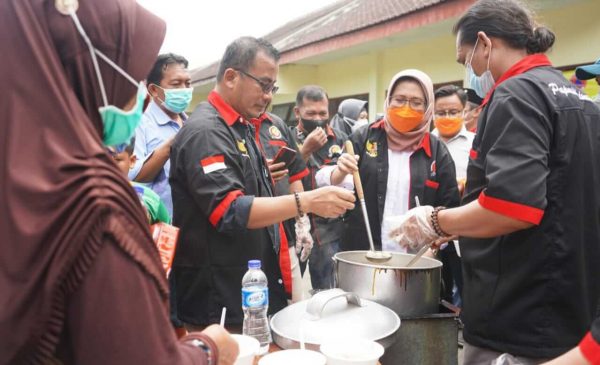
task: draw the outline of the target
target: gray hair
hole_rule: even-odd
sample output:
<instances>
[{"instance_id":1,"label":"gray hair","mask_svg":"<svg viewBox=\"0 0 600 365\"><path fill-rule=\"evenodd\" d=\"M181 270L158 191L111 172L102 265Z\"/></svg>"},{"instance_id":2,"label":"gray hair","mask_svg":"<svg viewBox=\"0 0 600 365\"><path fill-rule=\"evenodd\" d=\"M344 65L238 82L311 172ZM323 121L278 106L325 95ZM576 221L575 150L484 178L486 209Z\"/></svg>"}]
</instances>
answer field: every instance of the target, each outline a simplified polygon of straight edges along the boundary
<instances>
[{"instance_id":1,"label":"gray hair","mask_svg":"<svg viewBox=\"0 0 600 365\"><path fill-rule=\"evenodd\" d=\"M220 62L217 77L217 81L221 81L226 70L230 68L247 72L255 60L257 53L260 51L275 61L278 62L280 58L280 54L274 46L266 40L262 38L246 37L242 37L235 40L228 45Z\"/></svg>"}]
</instances>

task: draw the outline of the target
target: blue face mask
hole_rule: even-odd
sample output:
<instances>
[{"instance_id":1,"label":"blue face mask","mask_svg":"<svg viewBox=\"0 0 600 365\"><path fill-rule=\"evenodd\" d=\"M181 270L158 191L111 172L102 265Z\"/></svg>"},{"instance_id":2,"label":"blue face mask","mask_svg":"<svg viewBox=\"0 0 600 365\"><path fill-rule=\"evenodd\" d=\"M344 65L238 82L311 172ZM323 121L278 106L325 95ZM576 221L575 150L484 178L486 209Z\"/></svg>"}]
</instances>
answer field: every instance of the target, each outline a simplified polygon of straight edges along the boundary
<instances>
[{"instance_id":1,"label":"blue face mask","mask_svg":"<svg viewBox=\"0 0 600 365\"><path fill-rule=\"evenodd\" d=\"M185 111L189 105L192 99L193 93L193 87L189 88L184 88L166 89L154 84L159 88L163 90L165 95L165 100L161 103L166 109L174 113L179 114Z\"/></svg>"},{"instance_id":2,"label":"blue face mask","mask_svg":"<svg viewBox=\"0 0 600 365\"><path fill-rule=\"evenodd\" d=\"M103 141L105 145L110 146L128 145L135 132L135 130L142 118L144 101L146 94L146 89L144 84L140 83L138 87L137 97L135 106L130 111L125 111L112 105L110 105L99 108L99 112L101 116L103 124Z\"/></svg>"},{"instance_id":3,"label":"blue face mask","mask_svg":"<svg viewBox=\"0 0 600 365\"><path fill-rule=\"evenodd\" d=\"M484 98L493 87L495 83L495 81L491 72L489 69L489 64L491 56L491 49L490 52L490 56L488 60L487 70L481 75L477 76L472 68L471 64L478 42L478 37L469 60L466 64L467 79L469 82L469 88L473 89L476 93L476 94L482 98Z\"/></svg>"},{"instance_id":4,"label":"blue face mask","mask_svg":"<svg viewBox=\"0 0 600 365\"><path fill-rule=\"evenodd\" d=\"M129 144L142 117L144 100L147 92L143 82L139 83L101 52L93 47L90 40L81 25L75 12L71 11L69 14L72 18L77 29L83 38L89 49L94 67L99 83L104 106L99 108L99 113L101 117L103 125L103 141L106 146L113 146L120 147ZM113 105L108 104L105 88L103 82L102 77L96 56L101 58L133 84L137 89L136 105L130 110L126 111Z\"/></svg>"}]
</instances>

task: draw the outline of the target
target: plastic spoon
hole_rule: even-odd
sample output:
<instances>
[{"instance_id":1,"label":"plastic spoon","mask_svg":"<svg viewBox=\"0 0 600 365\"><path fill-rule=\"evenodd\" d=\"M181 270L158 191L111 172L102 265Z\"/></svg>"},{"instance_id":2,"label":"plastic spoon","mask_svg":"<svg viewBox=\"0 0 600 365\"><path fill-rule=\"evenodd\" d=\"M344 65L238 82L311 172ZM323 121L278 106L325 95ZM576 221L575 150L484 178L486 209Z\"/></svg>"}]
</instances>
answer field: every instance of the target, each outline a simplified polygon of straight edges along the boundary
<instances>
[{"instance_id":1,"label":"plastic spoon","mask_svg":"<svg viewBox=\"0 0 600 365\"><path fill-rule=\"evenodd\" d=\"M225 307L222 308L222 313L220 321L220 325L221 327L225 327L225 321L227 308Z\"/></svg>"}]
</instances>

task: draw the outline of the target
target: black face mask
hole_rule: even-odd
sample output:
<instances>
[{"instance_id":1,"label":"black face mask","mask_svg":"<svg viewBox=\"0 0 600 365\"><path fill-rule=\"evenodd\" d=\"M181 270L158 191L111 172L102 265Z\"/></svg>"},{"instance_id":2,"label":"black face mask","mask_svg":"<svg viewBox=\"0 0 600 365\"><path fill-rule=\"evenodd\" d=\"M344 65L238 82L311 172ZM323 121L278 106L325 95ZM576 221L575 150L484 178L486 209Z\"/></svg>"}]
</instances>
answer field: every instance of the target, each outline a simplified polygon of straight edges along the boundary
<instances>
[{"instance_id":1,"label":"black face mask","mask_svg":"<svg viewBox=\"0 0 600 365\"><path fill-rule=\"evenodd\" d=\"M304 130L307 135L309 134L313 131L318 127L325 128L328 122L327 120L312 120L301 118L301 122Z\"/></svg>"}]
</instances>

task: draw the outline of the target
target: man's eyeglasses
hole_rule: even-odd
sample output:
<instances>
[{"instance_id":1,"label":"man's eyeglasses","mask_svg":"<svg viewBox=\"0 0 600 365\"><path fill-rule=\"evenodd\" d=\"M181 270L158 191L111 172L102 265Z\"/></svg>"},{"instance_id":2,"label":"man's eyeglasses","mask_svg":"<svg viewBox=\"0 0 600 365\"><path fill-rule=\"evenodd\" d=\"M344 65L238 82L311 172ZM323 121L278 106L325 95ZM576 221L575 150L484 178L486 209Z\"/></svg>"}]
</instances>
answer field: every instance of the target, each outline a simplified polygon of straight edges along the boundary
<instances>
[{"instance_id":1,"label":"man's eyeglasses","mask_svg":"<svg viewBox=\"0 0 600 365\"><path fill-rule=\"evenodd\" d=\"M391 102L392 106L398 107L402 107L408 104L412 109L423 109L425 104L425 100L418 98L414 98L408 99L403 97L399 97L397 98L392 98Z\"/></svg>"},{"instance_id":2,"label":"man's eyeglasses","mask_svg":"<svg viewBox=\"0 0 600 365\"><path fill-rule=\"evenodd\" d=\"M437 118L441 118L445 117L452 118L456 118L463 117L464 115L463 111L459 110L446 110L444 111L437 111L434 113L434 117Z\"/></svg>"},{"instance_id":3,"label":"man's eyeglasses","mask_svg":"<svg viewBox=\"0 0 600 365\"><path fill-rule=\"evenodd\" d=\"M257 82L260 86L263 92L266 94L272 93L274 95L278 91L279 87L275 85L275 82L267 83L252 75L242 70L236 70L239 72L245 76L246 76L252 79Z\"/></svg>"}]
</instances>

